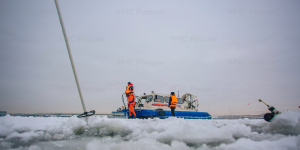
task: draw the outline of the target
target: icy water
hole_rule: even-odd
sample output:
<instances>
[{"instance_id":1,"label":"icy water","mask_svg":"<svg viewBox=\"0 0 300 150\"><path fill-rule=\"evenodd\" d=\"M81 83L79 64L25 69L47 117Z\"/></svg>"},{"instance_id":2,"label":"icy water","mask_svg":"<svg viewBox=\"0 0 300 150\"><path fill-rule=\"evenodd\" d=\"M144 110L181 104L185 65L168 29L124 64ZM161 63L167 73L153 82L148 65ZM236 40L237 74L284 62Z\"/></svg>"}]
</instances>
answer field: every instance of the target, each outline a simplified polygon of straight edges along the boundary
<instances>
[{"instance_id":1,"label":"icy water","mask_svg":"<svg viewBox=\"0 0 300 150\"><path fill-rule=\"evenodd\" d=\"M186 120L177 118L161 119L149 119L145 120L139 119L134 120L118 119L114 119L103 117L90 117L87 122L83 119L75 117L65 118L51 117L47 118L37 117L12 117L10 116L0 117L0 149L37 150L44 150L61 149L74 150L78 149L83 150L117 150L122 149L135 150L151 150L155 149L172 150L192 150L196 149L203 150L207 150L211 149L216 150L260 150L264 149L273 150L300 150L300 112L284 112L278 116L270 123L260 120L251 120L247 119L233 120Z\"/></svg>"}]
</instances>

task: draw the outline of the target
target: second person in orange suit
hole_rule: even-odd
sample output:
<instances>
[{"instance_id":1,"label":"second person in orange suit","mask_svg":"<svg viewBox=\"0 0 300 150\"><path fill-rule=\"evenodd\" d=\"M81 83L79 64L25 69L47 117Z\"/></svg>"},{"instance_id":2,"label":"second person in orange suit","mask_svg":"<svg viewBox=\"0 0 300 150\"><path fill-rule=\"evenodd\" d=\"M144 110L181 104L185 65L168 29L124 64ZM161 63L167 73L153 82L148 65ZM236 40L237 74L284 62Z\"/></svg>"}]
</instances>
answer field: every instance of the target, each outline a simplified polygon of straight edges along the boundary
<instances>
[{"instance_id":1,"label":"second person in orange suit","mask_svg":"<svg viewBox=\"0 0 300 150\"><path fill-rule=\"evenodd\" d=\"M136 115L134 109L136 101L136 97L135 97L134 93L131 93L128 97L128 101L129 115L129 119L133 117L134 118L136 118Z\"/></svg>"}]
</instances>

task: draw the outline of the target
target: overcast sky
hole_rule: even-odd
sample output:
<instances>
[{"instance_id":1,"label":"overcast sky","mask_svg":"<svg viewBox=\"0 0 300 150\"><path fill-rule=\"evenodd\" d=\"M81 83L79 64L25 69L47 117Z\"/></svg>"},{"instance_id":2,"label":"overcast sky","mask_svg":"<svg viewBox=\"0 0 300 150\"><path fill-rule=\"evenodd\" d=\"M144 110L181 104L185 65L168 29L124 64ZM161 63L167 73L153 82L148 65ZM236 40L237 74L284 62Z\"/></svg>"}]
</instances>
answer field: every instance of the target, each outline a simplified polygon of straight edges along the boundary
<instances>
[{"instance_id":1,"label":"overcast sky","mask_svg":"<svg viewBox=\"0 0 300 150\"><path fill-rule=\"evenodd\" d=\"M179 90L181 95L188 92L198 96L200 111L206 111L213 115L240 114L257 114L267 112L267 107L257 101L259 97L279 110L289 110L298 111L300 103L300 27L300 2L296 0L272 0L202 1L198 0L182 1L177 0L137 1L126 1L120 0L106 1L58 0L61 10L73 57L87 110L95 109L97 113L109 113L122 105L121 96L124 92L128 81L134 83L136 96L153 91L168 94ZM24 113L35 112L83 112L57 13L54 0L41 0L0 0L0 110L13 113L20 112Z\"/></svg>"}]
</instances>

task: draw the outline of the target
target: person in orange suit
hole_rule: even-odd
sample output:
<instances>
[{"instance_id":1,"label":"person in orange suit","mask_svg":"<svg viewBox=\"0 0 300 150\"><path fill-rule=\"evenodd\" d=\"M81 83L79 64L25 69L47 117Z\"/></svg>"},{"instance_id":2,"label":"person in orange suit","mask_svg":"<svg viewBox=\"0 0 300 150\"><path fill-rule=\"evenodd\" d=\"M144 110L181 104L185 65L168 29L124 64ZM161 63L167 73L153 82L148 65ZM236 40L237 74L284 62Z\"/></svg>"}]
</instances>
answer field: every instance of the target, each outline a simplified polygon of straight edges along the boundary
<instances>
[{"instance_id":1,"label":"person in orange suit","mask_svg":"<svg viewBox=\"0 0 300 150\"><path fill-rule=\"evenodd\" d=\"M129 119L133 117L134 118L136 118L136 115L134 109L136 101L136 97L135 97L134 93L131 93L128 97L128 101L129 115Z\"/></svg>"},{"instance_id":2,"label":"person in orange suit","mask_svg":"<svg viewBox=\"0 0 300 150\"><path fill-rule=\"evenodd\" d=\"M125 91L127 98L128 98L131 93L134 93L134 87L132 83L130 82L128 82L128 86L126 87L126 91Z\"/></svg>"}]
</instances>

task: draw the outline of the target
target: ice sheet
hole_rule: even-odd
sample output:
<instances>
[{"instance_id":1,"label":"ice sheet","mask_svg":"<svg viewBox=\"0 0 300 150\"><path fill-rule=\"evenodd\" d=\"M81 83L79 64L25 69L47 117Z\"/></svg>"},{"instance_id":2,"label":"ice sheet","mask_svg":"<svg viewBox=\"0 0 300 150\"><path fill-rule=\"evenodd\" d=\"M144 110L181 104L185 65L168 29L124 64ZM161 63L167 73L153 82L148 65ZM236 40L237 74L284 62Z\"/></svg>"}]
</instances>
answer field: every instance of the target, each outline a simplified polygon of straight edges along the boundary
<instances>
[{"instance_id":1,"label":"ice sheet","mask_svg":"<svg viewBox=\"0 0 300 150\"><path fill-rule=\"evenodd\" d=\"M10 116L0 117L0 149L89 149L87 150L99 149L103 150L108 149L141 149L145 150L156 149L179 150L186 149L213 149L218 150L237 149L270 149L274 150L291 149L300 149L300 112L284 112L279 115L270 123L263 120L251 120L247 119L231 120L188 120L176 118L160 119L149 119L145 120L139 119L133 120L119 119L115 119L104 117L89 117L88 122L84 119L74 116L69 118L51 117L46 118L40 117L14 117Z\"/></svg>"}]
</instances>

